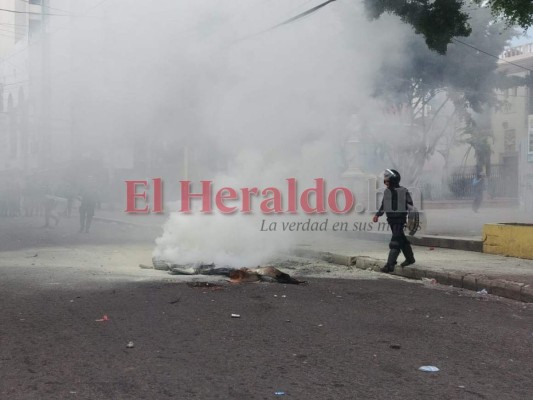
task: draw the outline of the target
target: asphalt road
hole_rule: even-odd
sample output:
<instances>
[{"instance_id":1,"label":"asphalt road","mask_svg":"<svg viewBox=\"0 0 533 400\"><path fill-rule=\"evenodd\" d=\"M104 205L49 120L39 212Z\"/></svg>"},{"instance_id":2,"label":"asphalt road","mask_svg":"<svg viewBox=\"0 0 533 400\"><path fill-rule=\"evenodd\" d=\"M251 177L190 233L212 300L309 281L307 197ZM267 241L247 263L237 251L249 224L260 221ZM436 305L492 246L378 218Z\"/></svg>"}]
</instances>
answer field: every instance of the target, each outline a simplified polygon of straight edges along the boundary
<instances>
[{"instance_id":1,"label":"asphalt road","mask_svg":"<svg viewBox=\"0 0 533 400\"><path fill-rule=\"evenodd\" d=\"M16 255L29 258L17 265L0 264L0 399L268 399L272 398L319 399L530 399L533 389L533 309L531 305L434 285L428 286L374 273L354 273L351 279L309 279L308 285L252 284L192 287L157 271L146 271L147 275L112 273L100 264L101 260L67 263L78 252L90 248L95 260L99 254L146 246L151 240L139 231L110 224L94 226L94 235L78 236L68 233L75 224L71 222L46 233L29 221L24 224L14 221L2 225L0 236L5 253L16 264ZM49 250L58 248L72 252L58 262L51 258L37 263ZM422 365L436 366L440 371L431 373L419 371ZM28 252L35 251L35 243L42 244L34 262ZM131 340L135 347L126 347ZM8 225L11 235L4 231Z\"/></svg>"}]
</instances>

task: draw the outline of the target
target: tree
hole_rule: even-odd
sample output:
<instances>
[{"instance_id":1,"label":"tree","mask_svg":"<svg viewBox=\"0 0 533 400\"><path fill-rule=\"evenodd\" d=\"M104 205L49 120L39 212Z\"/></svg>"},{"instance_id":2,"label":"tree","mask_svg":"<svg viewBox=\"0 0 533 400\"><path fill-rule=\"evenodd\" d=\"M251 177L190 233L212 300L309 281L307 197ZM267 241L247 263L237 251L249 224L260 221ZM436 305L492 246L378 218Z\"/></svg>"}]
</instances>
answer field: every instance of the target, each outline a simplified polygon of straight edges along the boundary
<instances>
[{"instance_id":1,"label":"tree","mask_svg":"<svg viewBox=\"0 0 533 400\"><path fill-rule=\"evenodd\" d=\"M413 26L415 32L424 35L427 46L441 54L446 53L448 46L452 42L454 37L462 37L469 36L472 31L467 7L471 10L487 6L491 9L492 14L509 26L516 25L526 29L533 24L533 2L529 0L404 0L365 0L365 7L370 18L378 18L384 13L389 13L397 15L405 22Z\"/></svg>"},{"instance_id":2,"label":"tree","mask_svg":"<svg viewBox=\"0 0 533 400\"><path fill-rule=\"evenodd\" d=\"M526 29L533 25L533 2L530 0L474 0L479 5L488 5L491 9L494 16L501 17L509 26L516 25Z\"/></svg>"},{"instance_id":3,"label":"tree","mask_svg":"<svg viewBox=\"0 0 533 400\"><path fill-rule=\"evenodd\" d=\"M429 50L418 35L412 35L406 49L406 62L400 66L395 63L385 63L380 72L376 87L375 97L385 104L387 110L393 110L393 115L388 114L389 126L375 126L371 136L375 138L380 151L388 161L412 179L412 183L416 184L425 163L436 152L443 137L454 138L457 133L472 121L471 113L482 113L489 106L498 103L493 89L506 87L507 83L504 75L497 72L497 60L458 43L451 44L446 55ZM472 31L469 41L473 46L481 48L492 54L500 54L508 41L514 34L513 30L502 30L504 23L493 23L490 11L484 7L469 14ZM479 152L487 150L477 145L473 151ZM518 83L514 77L513 85ZM477 144L472 136L472 143ZM476 132L470 128L469 133Z\"/></svg>"},{"instance_id":4,"label":"tree","mask_svg":"<svg viewBox=\"0 0 533 400\"><path fill-rule=\"evenodd\" d=\"M469 146L464 156L465 160L468 158L469 153L473 150L476 161L476 173L482 172L483 167L489 176L490 174L491 159L492 151L491 142L493 139L491 131L478 126L478 124L471 118L467 118L464 122L464 126L460 133L461 137L461 141Z\"/></svg>"}]
</instances>

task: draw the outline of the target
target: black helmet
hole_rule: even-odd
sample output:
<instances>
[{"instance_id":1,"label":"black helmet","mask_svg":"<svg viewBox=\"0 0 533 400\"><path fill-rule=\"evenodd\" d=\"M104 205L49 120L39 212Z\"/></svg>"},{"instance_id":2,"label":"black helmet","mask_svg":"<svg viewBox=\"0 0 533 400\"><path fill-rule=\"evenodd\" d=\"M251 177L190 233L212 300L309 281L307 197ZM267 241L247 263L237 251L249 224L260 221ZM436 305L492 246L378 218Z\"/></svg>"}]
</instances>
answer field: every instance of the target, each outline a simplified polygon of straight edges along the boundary
<instances>
[{"instance_id":1,"label":"black helmet","mask_svg":"<svg viewBox=\"0 0 533 400\"><path fill-rule=\"evenodd\" d=\"M400 173L397 171L393 169L386 169L384 172L384 178L388 180L392 185L399 185L401 178Z\"/></svg>"}]
</instances>

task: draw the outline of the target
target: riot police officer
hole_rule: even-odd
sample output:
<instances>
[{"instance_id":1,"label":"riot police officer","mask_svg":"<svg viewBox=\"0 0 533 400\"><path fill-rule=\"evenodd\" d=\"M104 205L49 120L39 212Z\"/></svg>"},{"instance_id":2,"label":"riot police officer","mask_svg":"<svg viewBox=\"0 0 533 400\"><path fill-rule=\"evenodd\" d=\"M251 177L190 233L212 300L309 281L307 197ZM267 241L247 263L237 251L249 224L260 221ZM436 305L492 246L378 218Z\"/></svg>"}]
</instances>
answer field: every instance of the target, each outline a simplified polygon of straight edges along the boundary
<instances>
[{"instance_id":1,"label":"riot police officer","mask_svg":"<svg viewBox=\"0 0 533 400\"><path fill-rule=\"evenodd\" d=\"M407 215L409 210L413 209L413 201L408 190L400 185L401 176L399 172L393 169L386 169L384 173L384 183L386 187L382 203L378 211L373 218L373 222L378 222L379 217L386 213L388 223L392 233L392 237L388 247L390 249L386 265L380 271L387 273L393 272L400 252L403 252L406 260L400 264L403 267L416 263L411 245L404 233L404 228L407 221Z\"/></svg>"}]
</instances>

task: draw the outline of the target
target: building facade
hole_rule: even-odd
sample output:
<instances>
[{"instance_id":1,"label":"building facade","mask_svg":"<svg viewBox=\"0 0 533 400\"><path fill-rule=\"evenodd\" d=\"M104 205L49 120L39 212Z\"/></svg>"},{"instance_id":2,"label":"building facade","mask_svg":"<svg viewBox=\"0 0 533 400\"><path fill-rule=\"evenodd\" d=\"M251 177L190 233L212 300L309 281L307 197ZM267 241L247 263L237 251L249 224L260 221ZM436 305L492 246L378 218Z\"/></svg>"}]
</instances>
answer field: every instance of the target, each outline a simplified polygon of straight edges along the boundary
<instances>
[{"instance_id":1,"label":"building facade","mask_svg":"<svg viewBox=\"0 0 533 400\"><path fill-rule=\"evenodd\" d=\"M533 43L527 44L507 49L501 56L502 60L499 63L499 70L510 76L525 78L523 85L512 87L498 93L499 105L492 113L491 122L494 139L493 155L499 164L505 168L506 180L510 188L516 187L516 191L521 207L528 212L533 211L533 86L532 82L533 74Z\"/></svg>"}]
</instances>

